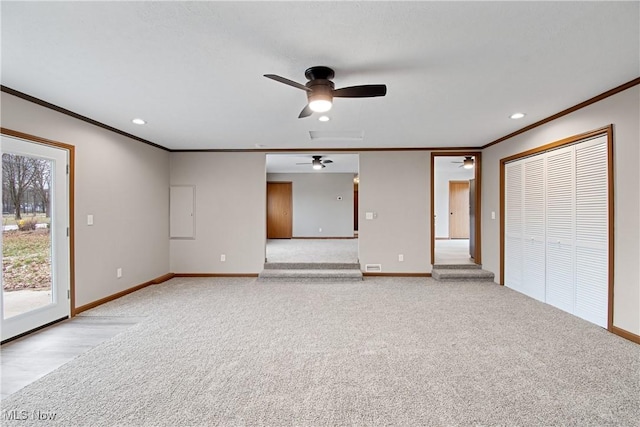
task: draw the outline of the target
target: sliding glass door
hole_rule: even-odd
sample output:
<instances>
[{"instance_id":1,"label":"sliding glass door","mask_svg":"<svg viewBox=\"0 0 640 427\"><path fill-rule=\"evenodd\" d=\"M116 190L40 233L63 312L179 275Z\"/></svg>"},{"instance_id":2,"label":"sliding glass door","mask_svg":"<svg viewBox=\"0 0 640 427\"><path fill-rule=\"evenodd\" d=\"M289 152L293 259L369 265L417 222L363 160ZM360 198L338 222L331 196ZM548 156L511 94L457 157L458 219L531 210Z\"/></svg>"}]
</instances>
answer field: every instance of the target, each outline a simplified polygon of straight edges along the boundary
<instances>
[{"instance_id":1,"label":"sliding glass door","mask_svg":"<svg viewBox=\"0 0 640 427\"><path fill-rule=\"evenodd\" d=\"M3 341L70 315L70 272L69 209L68 150L2 135L0 146L2 158L2 236L1 315Z\"/></svg>"}]
</instances>

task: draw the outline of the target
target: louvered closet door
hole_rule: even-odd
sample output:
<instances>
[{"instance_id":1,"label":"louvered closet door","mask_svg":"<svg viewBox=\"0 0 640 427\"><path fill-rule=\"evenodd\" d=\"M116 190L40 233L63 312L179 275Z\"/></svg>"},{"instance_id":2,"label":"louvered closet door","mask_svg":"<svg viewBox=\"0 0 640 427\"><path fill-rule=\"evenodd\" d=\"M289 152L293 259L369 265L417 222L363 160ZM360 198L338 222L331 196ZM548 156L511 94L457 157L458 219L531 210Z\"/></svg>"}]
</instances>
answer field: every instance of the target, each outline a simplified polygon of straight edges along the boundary
<instances>
[{"instance_id":1,"label":"louvered closet door","mask_svg":"<svg viewBox=\"0 0 640 427\"><path fill-rule=\"evenodd\" d=\"M524 214L523 269L522 292L531 297L545 302L545 190L545 156L536 156L524 160L524 183L523 190Z\"/></svg>"},{"instance_id":2,"label":"louvered closet door","mask_svg":"<svg viewBox=\"0 0 640 427\"><path fill-rule=\"evenodd\" d=\"M505 285L603 327L608 324L609 253L608 146L607 138L603 136L505 164Z\"/></svg>"},{"instance_id":3,"label":"louvered closet door","mask_svg":"<svg viewBox=\"0 0 640 427\"><path fill-rule=\"evenodd\" d=\"M522 255L523 223L522 180L523 165L523 161L516 161L505 165L505 238L504 285L522 293Z\"/></svg>"},{"instance_id":4,"label":"louvered closet door","mask_svg":"<svg viewBox=\"0 0 640 427\"><path fill-rule=\"evenodd\" d=\"M547 187L546 210L547 221L546 240L546 302L563 310L573 313L574 309L575 268L574 253L575 249L574 242L575 219L574 214L575 208L574 204L575 190L574 146L551 151L547 156Z\"/></svg>"},{"instance_id":5,"label":"louvered closet door","mask_svg":"<svg viewBox=\"0 0 640 427\"><path fill-rule=\"evenodd\" d=\"M607 141L605 136L579 144L575 146L576 189L576 236L575 240L576 248L576 280L575 309L574 314L603 327L607 327L608 307L608 186Z\"/></svg>"}]
</instances>

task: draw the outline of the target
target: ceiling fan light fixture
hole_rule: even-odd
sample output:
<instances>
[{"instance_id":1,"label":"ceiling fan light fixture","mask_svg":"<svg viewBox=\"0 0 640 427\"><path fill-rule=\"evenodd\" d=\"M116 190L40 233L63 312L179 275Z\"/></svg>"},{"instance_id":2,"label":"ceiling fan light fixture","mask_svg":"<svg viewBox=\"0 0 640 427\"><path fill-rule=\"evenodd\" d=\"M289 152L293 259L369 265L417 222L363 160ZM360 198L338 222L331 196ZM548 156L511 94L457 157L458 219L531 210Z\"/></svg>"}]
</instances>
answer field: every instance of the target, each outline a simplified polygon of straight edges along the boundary
<instances>
[{"instance_id":1,"label":"ceiling fan light fixture","mask_svg":"<svg viewBox=\"0 0 640 427\"><path fill-rule=\"evenodd\" d=\"M464 161L463 162L463 168L468 169L472 169L474 166L474 159L471 157L465 157Z\"/></svg>"},{"instance_id":2,"label":"ceiling fan light fixture","mask_svg":"<svg viewBox=\"0 0 640 427\"><path fill-rule=\"evenodd\" d=\"M312 111L316 112L321 113L329 111L332 107L332 103L330 99L327 99L318 97L318 99L314 99L309 101L309 107Z\"/></svg>"},{"instance_id":3,"label":"ceiling fan light fixture","mask_svg":"<svg viewBox=\"0 0 640 427\"><path fill-rule=\"evenodd\" d=\"M314 163L312 167L315 170L320 170L325 166L320 163Z\"/></svg>"}]
</instances>

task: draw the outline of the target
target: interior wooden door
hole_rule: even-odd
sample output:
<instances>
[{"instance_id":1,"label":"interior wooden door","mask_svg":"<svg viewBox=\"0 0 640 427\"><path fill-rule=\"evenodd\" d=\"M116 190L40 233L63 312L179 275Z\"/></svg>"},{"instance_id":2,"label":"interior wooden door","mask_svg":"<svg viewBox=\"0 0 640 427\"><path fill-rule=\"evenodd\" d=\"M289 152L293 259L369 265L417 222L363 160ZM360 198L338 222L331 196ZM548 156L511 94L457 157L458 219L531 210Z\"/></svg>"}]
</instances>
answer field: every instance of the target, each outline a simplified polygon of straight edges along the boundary
<instances>
[{"instance_id":1,"label":"interior wooden door","mask_svg":"<svg viewBox=\"0 0 640 427\"><path fill-rule=\"evenodd\" d=\"M267 182L267 238L292 238L292 182Z\"/></svg>"},{"instance_id":2,"label":"interior wooden door","mask_svg":"<svg viewBox=\"0 0 640 427\"><path fill-rule=\"evenodd\" d=\"M450 213L449 222L449 238L454 239L468 239L470 234L469 225L470 221L469 210L469 181L449 181L449 209Z\"/></svg>"}]
</instances>

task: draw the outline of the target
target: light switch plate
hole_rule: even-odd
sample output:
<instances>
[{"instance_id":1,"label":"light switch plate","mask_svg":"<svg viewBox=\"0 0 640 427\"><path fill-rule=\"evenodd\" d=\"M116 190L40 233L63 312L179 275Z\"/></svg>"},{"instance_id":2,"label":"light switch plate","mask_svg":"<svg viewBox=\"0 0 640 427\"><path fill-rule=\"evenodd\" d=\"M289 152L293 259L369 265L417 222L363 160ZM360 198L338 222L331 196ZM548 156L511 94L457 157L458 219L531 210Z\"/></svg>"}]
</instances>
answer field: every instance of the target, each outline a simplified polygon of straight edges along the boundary
<instances>
[{"instance_id":1,"label":"light switch plate","mask_svg":"<svg viewBox=\"0 0 640 427\"><path fill-rule=\"evenodd\" d=\"M366 212L365 217L368 220L372 220L374 217L373 212Z\"/></svg>"},{"instance_id":2,"label":"light switch plate","mask_svg":"<svg viewBox=\"0 0 640 427\"><path fill-rule=\"evenodd\" d=\"M94 216L90 214L88 215L87 216L87 225L92 226L94 223Z\"/></svg>"}]
</instances>

